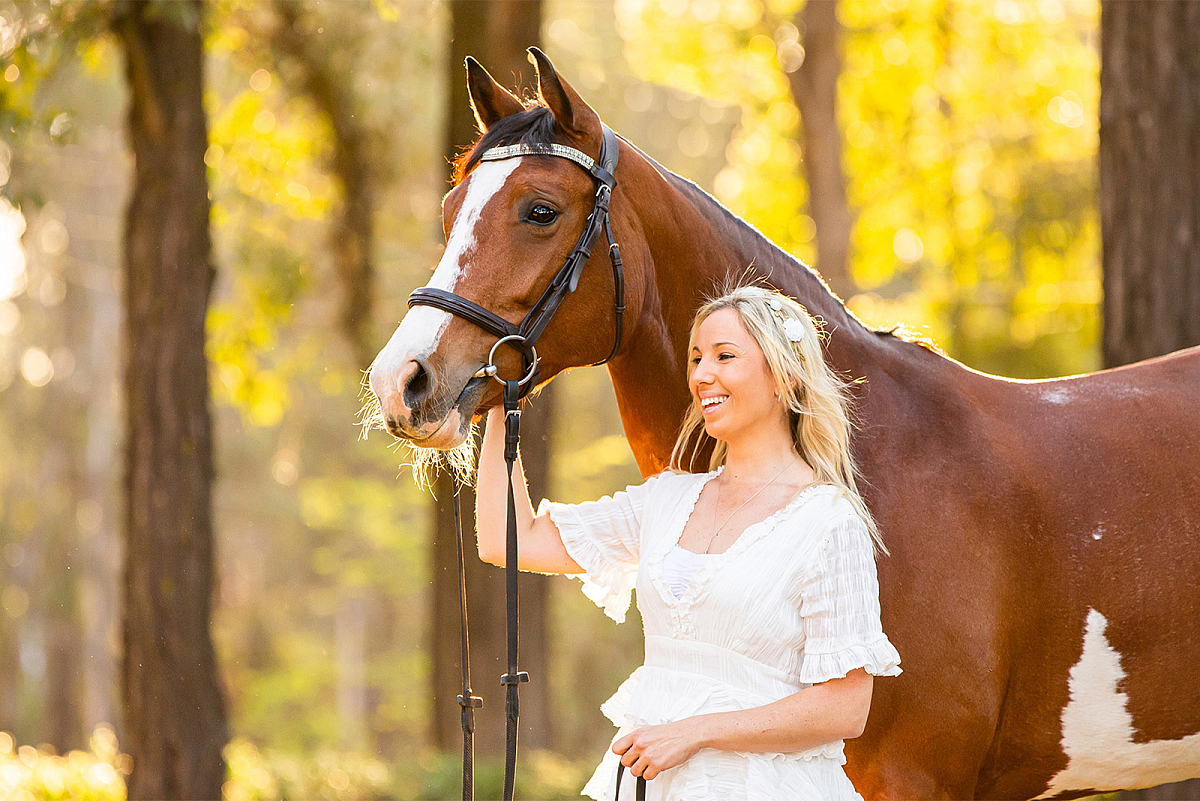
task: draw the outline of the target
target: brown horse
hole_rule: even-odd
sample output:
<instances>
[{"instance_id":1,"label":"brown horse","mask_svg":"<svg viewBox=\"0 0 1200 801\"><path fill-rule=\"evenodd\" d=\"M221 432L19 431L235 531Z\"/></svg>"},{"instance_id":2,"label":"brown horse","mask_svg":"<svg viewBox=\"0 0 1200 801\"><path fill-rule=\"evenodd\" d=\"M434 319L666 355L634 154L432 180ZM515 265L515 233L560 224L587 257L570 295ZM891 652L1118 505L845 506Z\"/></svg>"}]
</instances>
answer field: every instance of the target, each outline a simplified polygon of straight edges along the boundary
<instances>
[{"instance_id":1,"label":"brown horse","mask_svg":"<svg viewBox=\"0 0 1200 801\"><path fill-rule=\"evenodd\" d=\"M842 373L860 379L855 454L867 477L864 492L892 554L879 562L883 625L905 661L902 677L876 683L872 713L864 736L846 743L848 775L865 798L1071 798L1200 776L1200 413L1200 347L1090 375L1042 381L1009 380L977 372L915 341L865 327L814 274L700 189L666 170L622 139L611 213L627 274L624 342L609 368L630 445L645 476L663 470L686 405L685 353L690 320L703 294L748 266L826 322L828 360ZM575 243L596 189L588 174L563 158L533 156L479 163L479 153L500 144L557 142L597 155L601 136L601 119L535 50L541 104L527 108L472 61L467 66L472 101L484 134L460 164L459 181L443 202L447 249L429 284L453 291L515 323L523 317ZM475 376L495 339L469 323L428 306L411 309L375 363L369 378L388 430L420 447L450 448L465 440L471 419L498 401L498 383ZM613 283L605 252L597 252L539 344L543 377L604 358L613 341ZM501 373L519 376L518 356L506 352Z\"/></svg>"}]
</instances>

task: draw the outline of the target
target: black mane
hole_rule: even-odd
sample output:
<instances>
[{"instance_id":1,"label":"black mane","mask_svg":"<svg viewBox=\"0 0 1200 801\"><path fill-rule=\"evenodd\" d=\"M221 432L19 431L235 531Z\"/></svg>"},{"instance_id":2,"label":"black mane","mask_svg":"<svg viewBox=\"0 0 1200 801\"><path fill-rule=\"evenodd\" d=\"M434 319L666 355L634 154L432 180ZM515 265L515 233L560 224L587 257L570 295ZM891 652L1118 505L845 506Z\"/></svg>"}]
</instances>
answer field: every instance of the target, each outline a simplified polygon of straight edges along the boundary
<instances>
[{"instance_id":1,"label":"black mane","mask_svg":"<svg viewBox=\"0 0 1200 801\"><path fill-rule=\"evenodd\" d=\"M508 116L491 125L482 136L456 159L454 166L454 182L456 186L478 162L485 151L493 147L517 144L536 146L545 146L555 142L554 131L555 121L549 108L541 105L534 105L520 112Z\"/></svg>"}]
</instances>

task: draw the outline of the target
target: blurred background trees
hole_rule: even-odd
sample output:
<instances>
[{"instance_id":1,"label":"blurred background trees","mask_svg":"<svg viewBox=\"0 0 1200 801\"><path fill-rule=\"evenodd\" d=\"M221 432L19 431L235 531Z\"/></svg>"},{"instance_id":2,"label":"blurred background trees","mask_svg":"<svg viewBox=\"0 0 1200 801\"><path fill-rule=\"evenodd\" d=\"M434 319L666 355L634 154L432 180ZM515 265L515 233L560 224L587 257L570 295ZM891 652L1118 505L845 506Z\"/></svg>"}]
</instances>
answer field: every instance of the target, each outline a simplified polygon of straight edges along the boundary
<instances>
[{"instance_id":1,"label":"blurred background trees","mask_svg":"<svg viewBox=\"0 0 1200 801\"><path fill-rule=\"evenodd\" d=\"M793 253L818 266L859 317L874 325L908 324L975 369L1026 379L1076 373L1101 367L1100 10L1095 0L1001 0L983 5L931 0L806 4L797 0L540 0L476 3L375 0L352 3L224 1L205 5L203 106L209 124L206 165L215 275L206 329L215 440L213 641L229 714L231 797L435 794L438 775L453 796L457 780L457 591L445 524L449 489L439 484L436 503L415 488L385 439L357 440L354 423L362 374L404 313L407 292L424 283L442 248L440 199L448 187L447 160L473 137L461 58L472 53L506 84L531 89L524 47L538 42L609 124L666 166L693 180ZM27 742L63 751L89 744L114 781L125 767L111 744L131 742L119 691L122 492L122 450L131 418L122 395L123 218L135 177L125 118L131 99L120 38L108 31L119 4L0 0L0 732L0 756ZM612 733L597 707L642 658L638 621L615 628L567 579L532 577L522 591L524 668L534 674L521 735L542 796L572 795ZM576 502L638 480L603 371L583 369L562 377L533 403L542 431L523 431L533 493ZM488 699L476 739L483 756L501 739L502 584L476 563L471 578L475 689ZM1134 74L1105 85L1135 90L1149 81ZM1112 115L1132 106L1112 90ZM1162 23L1182 36L1196 26Z\"/></svg>"}]
</instances>

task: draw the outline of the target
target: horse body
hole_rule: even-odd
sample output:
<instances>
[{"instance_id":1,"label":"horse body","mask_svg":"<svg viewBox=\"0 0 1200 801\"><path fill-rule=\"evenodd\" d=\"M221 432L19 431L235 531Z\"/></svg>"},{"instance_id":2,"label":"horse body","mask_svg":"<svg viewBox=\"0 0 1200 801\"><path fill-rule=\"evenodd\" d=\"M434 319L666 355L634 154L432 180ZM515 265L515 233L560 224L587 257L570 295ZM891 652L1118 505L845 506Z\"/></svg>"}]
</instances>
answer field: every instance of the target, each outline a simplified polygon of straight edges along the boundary
<instances>
[{"instance_id":1,"label":"horse body","mask_svg":"<svg viewBox=\"0 0 1200 801\"><path fill-rule=\"evenodd\" d=\"M856 379L858 429L853 448L865 475L862 491L892 554L878 562L884 627L903 657L904 675L877 683L867 731L846 744L848 775L865 798L1067 798L1200 776L1200 480L1200 347L1102 373L1044 381L1016 381L980 374L914 341L868 329L849 313L817 276L692 184L670 173L623 140L611 217L627 268L625 345L609 366L627 437L643 475L660 472L666 465L688 397L685 358L691 318L702 297L745 269L796 298L825 323L827 359L840 373ZM439 329L441 341L400 352L394 336L370 376L392 432L405 431L426 407L469 416L496 402L496 391L469 380L487 340L456 320ZM583 274L579 290L545 331L542 376L592 361L610 332L612 283L597 253ZM456 289L516 320L539 283L508 254L516 292L503 292L494 263L503 248L475 257ZM523 188L554 179L587 204L586 182L568 166L524 158L490 204L472 224L500 226L506 205L520 204ZM560 125L554 130L573 146L596 147L587 130L595 113L544 63L538 62L542 95ZM470 76L473 101L485 127L522 111L487 74ZM416 393L409 391L418 362L433 370ZM563 255L551 248L533 261L552 264Z\"/></svg>"}]
</instances>

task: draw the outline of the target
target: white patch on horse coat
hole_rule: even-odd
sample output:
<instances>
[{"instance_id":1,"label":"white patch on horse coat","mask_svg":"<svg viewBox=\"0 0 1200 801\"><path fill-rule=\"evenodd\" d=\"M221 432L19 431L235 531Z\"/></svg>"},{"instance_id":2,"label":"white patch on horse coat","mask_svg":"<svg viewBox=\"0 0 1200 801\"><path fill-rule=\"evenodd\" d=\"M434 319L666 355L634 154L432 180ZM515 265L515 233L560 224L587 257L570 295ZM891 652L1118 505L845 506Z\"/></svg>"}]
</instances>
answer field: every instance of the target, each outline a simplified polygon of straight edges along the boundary
<instances>
[{"instance_id":1,"label":"white patch on horse coat","mask_svg":"<svg viewBox=\"0 0 1200 801\"><path fill-rule=\"evenodd\" d=\"M1088 609L1081 658L1069 673L1069 701L1062 714L1062 748L1068 759L1067 767L1054 776L1040 799L1050 798L1065 791L1091 790L1102 791L1143 788L1200 776L1200 732L1178 739L1135 743L1132 718L1127 709L1128 696L1117 688L1125 673L1120 664L1120 654L1110 646L1105 636L1107 621L1096 609Z\"/></svg>"},{"instance_id":2,"label":"white patch on horse coat","mask_svg":"<svg viewBox=\"0 0 1200 801\"><path fill-rule=\"evenodd\" d=\"M480 163L467 178L466 195L455 220L444 252L427 286L454 292L465 261L476 246L476 226L486 205L501 189L522 159L513 159ZM394 383L401 369L414 357L428 355L437 348L441 336L452 319L452 314L428 306L415 306L408 310L392 337L376 358L371 371L371 383L378 396L380 384Z\"/></svg>"}]
</instances>

